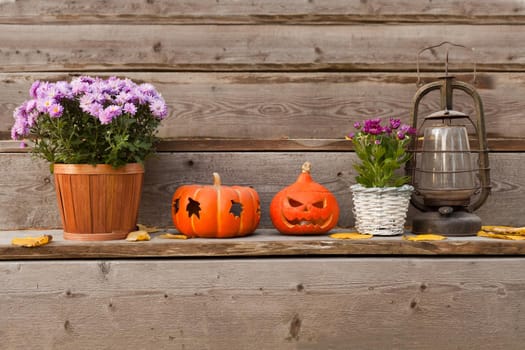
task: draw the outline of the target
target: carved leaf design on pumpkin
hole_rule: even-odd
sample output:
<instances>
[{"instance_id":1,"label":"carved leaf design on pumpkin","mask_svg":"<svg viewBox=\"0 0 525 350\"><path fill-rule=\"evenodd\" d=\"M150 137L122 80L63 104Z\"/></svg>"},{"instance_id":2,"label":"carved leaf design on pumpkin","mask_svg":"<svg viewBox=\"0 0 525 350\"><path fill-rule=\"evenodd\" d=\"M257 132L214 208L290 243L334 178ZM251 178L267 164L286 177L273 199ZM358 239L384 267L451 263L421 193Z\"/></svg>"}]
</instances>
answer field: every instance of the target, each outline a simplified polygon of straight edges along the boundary
<instances>
[{"instance_id":1,"label":"carved leaf design on pumpkin","mask_svg":"<svg viewBox=\"0 0 525 350\"><path fill-rule=\"evenodd\" d=\"M243 209L242 204L238 202L231 200L231 205L229 213L233 215L235 217L240 217Z\"/></svg>"},{"instance_id":2,"label":"carved leaf design on pumpkin","mask_svg":"<svg viewBox=\"0 0 525 350\"><path fill-rule=\"evenodd\" d=\"M180 208L180 198L176 198L173 202L172 205L175 213L178 213Z\"/></svg>"},{"instance_id":3,"label":"carved leaf design on pumpkin","mask_svg":"<svg viewBox=\"0 0 525 350\"><path fill-rule=\"evenodd\" d=\"M200 204L199 202L194 200L191 198L189 198L189 202L186 207L186 211L188 212L188 217L190 217L193 215L200 219L200 210L201 212Z\"/></svg>"}]
</instances>

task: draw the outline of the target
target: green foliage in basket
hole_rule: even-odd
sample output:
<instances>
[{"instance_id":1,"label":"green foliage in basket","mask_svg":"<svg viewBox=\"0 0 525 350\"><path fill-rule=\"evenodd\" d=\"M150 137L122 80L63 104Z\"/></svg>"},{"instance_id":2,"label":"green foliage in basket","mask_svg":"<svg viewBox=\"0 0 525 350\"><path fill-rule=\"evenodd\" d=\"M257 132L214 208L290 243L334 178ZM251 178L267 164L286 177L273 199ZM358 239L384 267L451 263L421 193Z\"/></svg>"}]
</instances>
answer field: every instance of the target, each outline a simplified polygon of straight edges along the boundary
<instances>
[{"instance_id":1,"label":"green foliage in basket","mask_svg":"<svg viewBox=\"0 0 525 350\"><path fill-rule=\"evenodd\" d=\"M358 175L356 178L356 182L366 187L398 187L408 183L411 180L409 176L400 175L396 170L400 169L411 158L411 154L407 150L409 144L416 133L416 130L408 125L404 124L398 119L390 119L385 126L381 125L381 119L371 119L361 122L356 122L354 125L358 132L349 134L346 138L352 141L354 146L355 151L360 161L354 165Z\"/></svg>"}]
</instances>

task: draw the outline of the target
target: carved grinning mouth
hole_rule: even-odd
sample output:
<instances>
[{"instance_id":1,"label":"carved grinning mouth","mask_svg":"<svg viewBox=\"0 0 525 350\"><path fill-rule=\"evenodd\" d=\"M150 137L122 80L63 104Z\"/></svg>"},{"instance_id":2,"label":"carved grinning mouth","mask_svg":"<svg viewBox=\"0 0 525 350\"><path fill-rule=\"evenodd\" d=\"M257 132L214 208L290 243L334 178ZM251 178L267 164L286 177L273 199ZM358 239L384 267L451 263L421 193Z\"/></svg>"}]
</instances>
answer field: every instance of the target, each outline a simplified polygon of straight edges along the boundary
<instances>
[{"instance_id":1,"label":"carved grinning mouth","mask_svg":"<svg viewBox=\"0 0 525 350\"><path fill-rule=\"evenodd\" d=\"M289 227L293 227L297 226L306 227L310 226L311 227L317 227L323 229L327 227L331 222L333 215L334 214L330 214L330 216L326 219L320 219L308 220L303 218L299 219L289 220L284 217L285 216L281 214L284 223Z\"/></svg>"}]
</instances>

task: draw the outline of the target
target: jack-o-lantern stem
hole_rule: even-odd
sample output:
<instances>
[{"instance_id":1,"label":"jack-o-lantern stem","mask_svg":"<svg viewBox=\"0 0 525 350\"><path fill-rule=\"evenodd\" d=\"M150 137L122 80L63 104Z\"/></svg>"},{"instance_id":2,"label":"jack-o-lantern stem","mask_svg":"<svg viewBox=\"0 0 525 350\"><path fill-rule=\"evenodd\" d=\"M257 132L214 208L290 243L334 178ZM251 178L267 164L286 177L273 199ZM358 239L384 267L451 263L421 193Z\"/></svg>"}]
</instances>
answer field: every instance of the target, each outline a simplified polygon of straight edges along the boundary
<instances>
[{"instance_id":1,"label":"jack-o-lantern stem","mask_svg":"<svg viewBox=\"0 0 525 350\"><path fill-rule=\"evenodd\" d=\"M305 163L304 162L302 166L301 170L302 168L302 173L310 173L311 169L311 163L307 161Z\"/></svg>"},{"instance_id":2,"label":"jack-o-lantern stem","mask_svg":"<svg viewBox=\"0 0 525 350\"><path fill-rule=\"evenodd\" d=\"M219 174L215 172L213 174L213 185L216 186L221 186L221 179Z\"/></svg>"},{"instance_id":3,"label":"jack-o-lantern stem","mask_svg":"<svg viewBox=\"0 0 525 350\"><path fill-rule=\"evenodd\" d=\"M296 182L301 183L306 183L313 182L313 180L310 173L311 169L311 163L307 161L302 165L301 170L301 172L298 177Z\"/></svg>"}]
</instances>

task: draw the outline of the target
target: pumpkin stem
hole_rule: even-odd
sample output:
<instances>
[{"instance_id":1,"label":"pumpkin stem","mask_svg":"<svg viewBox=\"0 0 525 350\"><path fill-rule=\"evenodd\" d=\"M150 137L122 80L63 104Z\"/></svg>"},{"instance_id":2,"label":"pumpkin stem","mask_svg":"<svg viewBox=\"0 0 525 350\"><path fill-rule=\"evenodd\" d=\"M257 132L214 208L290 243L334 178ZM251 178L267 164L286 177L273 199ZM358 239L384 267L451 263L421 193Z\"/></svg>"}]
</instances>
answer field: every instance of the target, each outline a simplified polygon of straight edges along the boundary
<instances>
[{"instance_id":1,"label":"pumpkin stem","mask_svg":"<svg viewBox=\"0 0 525 350\"><path fill-rule=\"evenodd\" d=\"M311 167L311 163L307 161L308 162L305 162L302 166L302 173L310 173Z\"/></svg>"},{"instance_id":2,"label":"pumpkin stem","mask_svg":"<svg viewBox=\"0 0 525 350\"><path fill-rule=\"evenodd\" d=\"M219 174L215 172L213 174L214 181L213 179L213 185L216 186L220 186L221 184L221 179Z\"/></svg>"}]
</instances>

